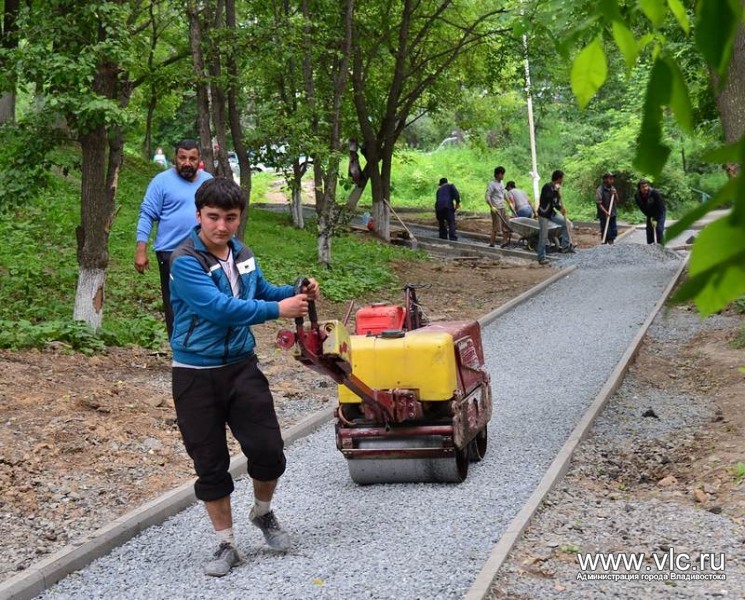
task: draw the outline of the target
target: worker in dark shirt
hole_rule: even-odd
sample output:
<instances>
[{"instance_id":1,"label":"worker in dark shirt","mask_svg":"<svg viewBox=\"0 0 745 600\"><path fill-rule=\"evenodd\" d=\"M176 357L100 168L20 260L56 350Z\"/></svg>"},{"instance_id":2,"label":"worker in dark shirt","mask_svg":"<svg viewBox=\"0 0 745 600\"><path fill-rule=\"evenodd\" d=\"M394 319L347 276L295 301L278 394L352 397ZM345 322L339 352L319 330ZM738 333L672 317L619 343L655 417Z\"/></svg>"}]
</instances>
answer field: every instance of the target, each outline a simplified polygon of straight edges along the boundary
<instances>
[{"instance_id":1,"label":"worker in dark shirt","mask_svg":"<svg viewBox=\"0 0 745 600\"><path fill-rule=\"evenodd\" d=\"M439 238L444 239L457 240L455 216L455 212L460 206L460 195L455 185L448 182L447 178L440 178L439 185L436 194L435 212L439 227Z\"/></svg>"},{"instance_id":2,"label":"worker in dark shirt","mask_svg":"<svg viewBox=\"0 0 745 600\"><path fill-rule=\"evenodd\" d=\"M648 244L658 243L662 243L664 234L666 210L664 200L658 190L651 187L647 180L641 179L637 185L637 192L635 196L635 200L637 205L641 211L646 217L646 235Z\"/></svg>"},{"instance_id":3,"label":"worker in dark shirt","mask_svg":"<svg viewBox=\"0 0 745 600\"><path fill-rule=\"evenodd\" d=\"M574 245L570 242L569 223L566 217L566 209L563 204L560 190L563 183L564 172L557 170L552 173L551 182L546 183L543 187L540 195L538 211L539 233L537 256L539 264L544 265L550 261L546 258L546 247L548 239L548 227L551 222L561 226L560 241L562 253L575 253Z\"/></svg>"}]
</instances>

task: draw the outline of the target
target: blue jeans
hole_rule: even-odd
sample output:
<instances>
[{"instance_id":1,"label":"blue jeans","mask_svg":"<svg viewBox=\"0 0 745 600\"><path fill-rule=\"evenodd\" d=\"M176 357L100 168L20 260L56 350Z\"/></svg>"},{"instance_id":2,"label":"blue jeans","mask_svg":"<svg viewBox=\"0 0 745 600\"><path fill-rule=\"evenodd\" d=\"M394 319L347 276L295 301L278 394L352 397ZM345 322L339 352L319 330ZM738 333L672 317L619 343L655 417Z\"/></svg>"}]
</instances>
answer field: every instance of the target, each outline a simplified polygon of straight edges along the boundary
<instances>
[{"instance_id":1,"label":"blue jeans","mask_svg":"<svg viewBox=\"0 0 745 600\"><path fill-rule=\"evenodd\" d=\"M655 243L662 244L664 236L665 222L666 213L664 210L656 217L647 217L646 222L646 233L647 243L651 244ZM652 222L656 220L656 224ZM654 238L656 233L656 239Z\"/></svg>"},{"instance_id":2,"label":"blue jeans","mask_svg":"<svg viewBox=\"0 0 745 600\"><path fill-rule=\"evenodd\" d=\"M533 216L533 211L531 207L526 205L521 207L517 210L517 216L519 217L523 217L532 218Z\"/></svg>"},{"instance_id":3,"label":"blue jeans","mask_svg":"<svg viewBox=\"0 0 745 600\"><path fill-rule=\"evenodd\" d=\"M539 216L539 238L537 252L537 257L539 261L545 258L546 252L546 246L548 238L548 233L549 221L561 226L561 236L560 241L562 250L568 248L570 243L568 233L566 220L560 213L556 213L550 217L545 217Z\"/></svg>"}]
</instances>

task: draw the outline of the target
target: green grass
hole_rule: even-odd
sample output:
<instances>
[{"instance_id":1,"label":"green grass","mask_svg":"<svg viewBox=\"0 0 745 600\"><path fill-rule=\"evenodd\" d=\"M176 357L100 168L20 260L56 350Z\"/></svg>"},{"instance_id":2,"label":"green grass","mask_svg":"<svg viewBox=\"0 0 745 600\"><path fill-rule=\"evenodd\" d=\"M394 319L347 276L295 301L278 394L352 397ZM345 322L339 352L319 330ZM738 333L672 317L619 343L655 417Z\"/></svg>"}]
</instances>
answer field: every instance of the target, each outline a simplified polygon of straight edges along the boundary
<instances>
[{"instance_id":1,"label":"green grass","mask_svg":"<svg viewBox=\"0 0 745 600\"><path fill-rule=\"evenodd\" d=\"M161 313L162 306L157 265L151 252L151 268L143 276L133 268L136 222L144 189L159 169L151 163L128 157L120 178L117 199L120 208L111 231L103 324L99 337L93 337L71 320L78 274L75 231L79 223L80 185L79 174L72 171L69 177L54 178L49 188L23 206L5 210L0 219L0 235L4 241L0 250L0 347L13 348L40 346L56 339L77 350L100 351L103 341L111 345L137 345L153 348L164 347L166 339ZM328 271L317 264L315 229L312 225L301 231L293 228L288 217L252 208L245 239L255 252L267 279L276 284L293 283L299 275L315 276L321 284L324 297L339 301L350 299L364 292L382 289L395 283L388 261L401 258L422 259L422 254L373 242L360 242L354 235L341 235L332 242L333 267ZM272 178L267 173L254 177L254 192L268 189Z\"/></svg>"}]
</instances>

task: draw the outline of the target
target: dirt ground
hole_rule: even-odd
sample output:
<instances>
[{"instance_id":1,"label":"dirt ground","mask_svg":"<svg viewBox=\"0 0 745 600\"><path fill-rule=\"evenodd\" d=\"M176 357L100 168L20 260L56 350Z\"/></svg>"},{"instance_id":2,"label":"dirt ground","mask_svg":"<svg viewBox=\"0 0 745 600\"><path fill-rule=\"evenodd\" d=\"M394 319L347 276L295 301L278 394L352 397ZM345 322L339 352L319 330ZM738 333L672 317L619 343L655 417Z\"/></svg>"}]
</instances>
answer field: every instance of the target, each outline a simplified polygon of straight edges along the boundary
<instances>
[{"instance_id":1,"label":"dirt ground","mask_svg":"<svg viewBox=\"0 0 745 600\"><path fill-rule=\"evenodd\" d=\"M106 355L90 357L68 353L64 347L52 346L42 351L0 352L0 499L0 532L9 544L25 539L29 549L25 556L0 560L0 581L29 566L34 561L162 493L192 478L192 466L181 445L170 395L169 355L136 349L111 348ZM475 318L495 309L555 272L530 261L473 259L460 261L440 259L426 263L400 263L394 268L401 288L405 283L432 284L418 291L419 300L431 320ZM707 469L725 481L731 481L717 467L743 459L741 437L745 427L742 391L731 389L718 373L732 365L726 338L707 339L679 357L675 368L663 370L693 388L722 388L721 420L710 424L689 450L686 460L692 474ZM334 403L334 388L319 381L319 375L303 367L273 345L277 332L291 322L272 322L255 328L261 362L271 383L283 425L289 425L303 417L302 398L311 394L321 403ZM318 317L343 319L348 306L320 300ZM575 231L575 242L582 248L598 243L597 231L581 228ZM372 301L402 301L399 290L357 300L356 307ZM464 218L458 223L461 230L482 231L487 219ZM661 366L650 362L641 369L649 369L650 381L656 381ZM664 488L651 488L649 494L665 494ZM725 507L727 490L719 491ZM715 448L719 462L710 459Z\"/></svg>"}]
</instances>

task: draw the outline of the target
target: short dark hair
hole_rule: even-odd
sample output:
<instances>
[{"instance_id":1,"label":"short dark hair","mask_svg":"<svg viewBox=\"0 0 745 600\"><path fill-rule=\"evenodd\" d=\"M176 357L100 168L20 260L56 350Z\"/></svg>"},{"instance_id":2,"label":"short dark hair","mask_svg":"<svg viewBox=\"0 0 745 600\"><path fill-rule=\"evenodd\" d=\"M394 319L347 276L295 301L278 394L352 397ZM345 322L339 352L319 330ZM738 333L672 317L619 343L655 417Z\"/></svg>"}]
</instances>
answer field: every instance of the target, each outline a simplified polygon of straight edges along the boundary
<instances>
[{"instance_id":1,"label":"short dark hair","mask_svg":"<svg viewBox=\"0 0 745 600\"><path fill-rule=\"evenodd\" d=\"M246 200L240 187L232 178L216 177L204 182L197 190L195 196L195 204L198 212L205 206L219 208L226 210L239 208L242 214L246 207Z\"/></svg>"},{"instance_id":2,"label":"short dark hair","mask_svg":"<svg viewBox=\"0 0 745 600\"><path fill-rule=\"evenodd\" d=\"M564 177L564 172L560 170L556 170L552 173L551 177L551 181L555 181L559 179Z\"/></svg>"},{"instance_id":3,"label":"short dark hair","mask_svg":"<svg viewBox=\"0 0 745 600\"><path fill-rule=\"evenodd\" d=\"M506 185L506 189L509 190L517 187L514 181L508 181Z\"/></svg>"},{"instance_id":4,"label":"short dark hair","mask_svg":"<svg viewBox=\"0 0 745 600\"><path fill-rule=\"evenodd\" d=\"M177 153L179 149L189 150L196 149L201 154L200 148L198 143L196 140L189 138L185 138L176 143L174 148L174 152Z\"/></svg>"},{"instance_id":5,"label":"short dark hair","mask_svg":"<svg viewBox=\"0 0 745 600\"><path fill-rule=\"evenodd\" d=\"M443 185L448 183L448 179L444 177L439 179L439 185Z\"/></svg>"},{"instance_id":6,"label":"short dark hair","mask_svg":"<svg viewBox=\"0 0 745 600\"><path fill-rule=\"evenodd\" d=\"M494 177L496 178L497 175L501 173L502 174L506 173L505 172L505 168L503 166L499 166L494 169Z\"/></svg>"}]
</instances>

